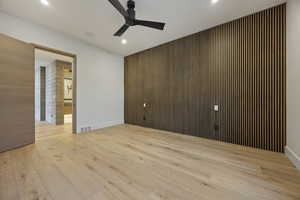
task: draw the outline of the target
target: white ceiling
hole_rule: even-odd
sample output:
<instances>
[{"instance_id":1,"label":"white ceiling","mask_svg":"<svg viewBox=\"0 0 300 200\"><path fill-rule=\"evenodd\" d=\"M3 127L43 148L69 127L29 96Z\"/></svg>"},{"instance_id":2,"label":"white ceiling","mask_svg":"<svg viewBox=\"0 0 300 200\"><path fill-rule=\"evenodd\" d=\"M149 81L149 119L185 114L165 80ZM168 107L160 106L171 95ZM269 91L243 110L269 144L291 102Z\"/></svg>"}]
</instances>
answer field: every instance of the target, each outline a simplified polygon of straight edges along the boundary
<instances>
[{"instance_id":1,"label":"white ceiling","mask_svg":"<svg viewBox=\"0 0 300 200\"><path fill-rule=\"evenodd\" d=\"M231 20L286 2L286 0L221 0L216 4L212 5L210 0L136 0L137 19L150 20L166 22L166 27L165 31L160 31L143 27L131 27L122 38L126 38L129 42L125 45L121 45L121 38L112 36L124 22L122 17L112 6L107 0L47 0L51 3L49 7L43 6L39 0L0 0L0 9L8 14L24 18L38 24L44 25L50 28L67 34L117 54L123 55L127 55L156 46L163 43L206 29ZM120 0L125 6L126 0Z\"/></svg>"}]
</instances>

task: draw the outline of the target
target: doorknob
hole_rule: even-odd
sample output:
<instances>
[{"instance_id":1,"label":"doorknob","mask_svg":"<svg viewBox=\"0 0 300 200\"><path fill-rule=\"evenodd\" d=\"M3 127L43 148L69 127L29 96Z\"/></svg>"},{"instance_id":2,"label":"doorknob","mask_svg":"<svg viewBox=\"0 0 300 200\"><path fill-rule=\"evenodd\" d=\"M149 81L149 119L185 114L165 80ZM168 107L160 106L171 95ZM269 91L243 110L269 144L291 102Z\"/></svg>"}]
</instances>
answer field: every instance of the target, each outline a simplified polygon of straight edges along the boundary
<instances>
[{"instance_id":1,"label":"doorknob","mask_svg":"<svg viewBox=\"0 0 300 200\"><path fill-rule=\"evenodd\" d=\"M146 103L144 103L143 106L145 108L149 105Z\"/></svg>"}]
</instances>

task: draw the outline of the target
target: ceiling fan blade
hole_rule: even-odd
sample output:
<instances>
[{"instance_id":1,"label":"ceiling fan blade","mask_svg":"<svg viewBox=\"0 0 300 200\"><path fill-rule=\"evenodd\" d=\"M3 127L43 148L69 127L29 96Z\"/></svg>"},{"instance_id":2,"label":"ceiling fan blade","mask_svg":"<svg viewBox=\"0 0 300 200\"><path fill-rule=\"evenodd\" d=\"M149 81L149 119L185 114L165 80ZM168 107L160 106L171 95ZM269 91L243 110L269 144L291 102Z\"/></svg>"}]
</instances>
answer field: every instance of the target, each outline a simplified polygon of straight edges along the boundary
<instances>
[{"instance_id":1,"label":"ceiling fan blade","mask_svg":"<svg viewBox=\"0 0 300 200\"><path fill-rule=\"evenodd\" d=\"M120 2L118 1L120 0L107 0L124 16L124 17L128 17L129 16L127 12Z\"/></svg>"},{"instance_id":2,"label":"ceiling fan blade","mask_svg":"<svg viewBox=\"0 0 300 200\"><path fill-rule=\"evenodd\" d=\"M163 30L165 26L165 23L155 22L151 21L135 20L134 23L134 25L139 25L148 27L156 29Z\"/></svg>"},{"instance_id":3,"label":"ceiling fan blade","mask_svg":"<svg viewBox=\"0 0 300 200\"><path fill-rule=\"evenodd\" d=\"M129 27L129 26L125 24L126 25L124 25L113 35L115 36L119 36L119 37L123 35Z\"/></svg>"}]
</instances>

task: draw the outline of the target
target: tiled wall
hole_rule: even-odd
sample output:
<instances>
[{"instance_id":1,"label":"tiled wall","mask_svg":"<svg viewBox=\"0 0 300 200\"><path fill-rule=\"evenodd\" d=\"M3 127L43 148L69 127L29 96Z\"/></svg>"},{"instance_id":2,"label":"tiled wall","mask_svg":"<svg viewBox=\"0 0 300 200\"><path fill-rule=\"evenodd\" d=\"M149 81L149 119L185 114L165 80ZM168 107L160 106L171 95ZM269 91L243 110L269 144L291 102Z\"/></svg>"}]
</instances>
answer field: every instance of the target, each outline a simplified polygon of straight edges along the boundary
<instances>
[{"instance_id":1,"label":"tiled wall","mask_svg":"<svg viewBox=\"0 0 300 200\"><path fill-rule=\"evenodd\" d=\"M58 125L64 124L64 67L67 63L60 61L56 61L47 66L46 71L46 121L51 124Z\"/></svg>"}]
</instances>

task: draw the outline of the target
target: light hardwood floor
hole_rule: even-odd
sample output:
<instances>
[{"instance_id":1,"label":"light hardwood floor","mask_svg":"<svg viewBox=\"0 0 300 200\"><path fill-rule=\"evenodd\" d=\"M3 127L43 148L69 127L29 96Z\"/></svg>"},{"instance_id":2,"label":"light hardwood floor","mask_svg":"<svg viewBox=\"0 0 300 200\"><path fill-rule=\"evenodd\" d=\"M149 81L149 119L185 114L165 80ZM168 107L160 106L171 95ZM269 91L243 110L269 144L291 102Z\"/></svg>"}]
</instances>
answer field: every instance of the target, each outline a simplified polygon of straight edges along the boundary
<instances>
[{"instance_id":1,"label":"light hardwood floor","mask_svg":"<svg viewBox=\"0 0 300 200\"><path fill-rule=\"evenodd\" d=\"M284 155L265 151L198 138L164 132L127 125L123 125L104 129L89 134L75 135L70 134L51 137L46 139L38 140L36 144L12 151L0 154L0 200L47 200L182 200L281 200L300 199L300 174L292 165Z\"/></svg>"},{"instance_id":2,"label":"light hardwood floor","mask_svg":"<svg viewBox=\"0 0 300 200\"><path fill-rule=\"evenodd\" d=\"M71 123L67 123L63 125L50 125L46 122L35 121L35 136L36 140L47 139L51 137L54 137L62 135L68 135L72 134L72 125Z\"/></svg>"}]
</instances>

